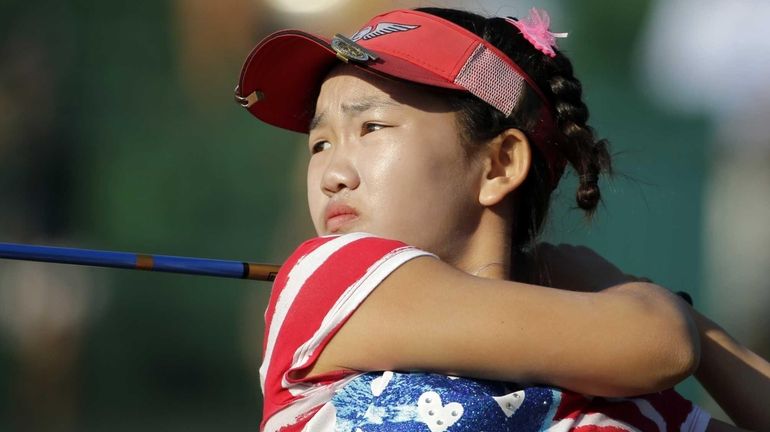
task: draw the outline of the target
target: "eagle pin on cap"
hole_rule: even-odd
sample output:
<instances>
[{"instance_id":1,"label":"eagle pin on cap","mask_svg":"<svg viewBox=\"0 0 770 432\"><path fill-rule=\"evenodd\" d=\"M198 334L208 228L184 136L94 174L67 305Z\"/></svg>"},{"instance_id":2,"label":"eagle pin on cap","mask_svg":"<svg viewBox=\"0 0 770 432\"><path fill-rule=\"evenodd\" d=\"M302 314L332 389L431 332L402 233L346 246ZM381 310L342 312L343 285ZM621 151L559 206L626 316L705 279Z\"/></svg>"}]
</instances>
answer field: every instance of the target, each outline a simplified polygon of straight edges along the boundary
<instances>
[{"instance_id":1,"label":"eagle pin on cap","mask_svg":"<svg viewBox=\"0 0 770 432\"><path fill-rule=\"evenodd\" d=\"M353 40L346 37L338 33L331 39L330 46L336 53L336 57L346 63L353 61L359 63L378 59L377 55L358 44ZM245 97L240 96L240 86L236 86L234 93L236 102L247 109L264 98L264 93L255 90Z\"/></svg>"},{"instance_id":2,"label":"eagle pin on cap","mask_svg":"<svg viewBox=\"0 0 770 432\"><path fill-rule=\"evenodd\" d=\"M336 34L331 41L331 47L336 53L338 57L346 63L351 60L358 62L364 62L378 59L378 56L370 51L361 46L354 41L340 34Z\"/></svg>"}]
</instances>

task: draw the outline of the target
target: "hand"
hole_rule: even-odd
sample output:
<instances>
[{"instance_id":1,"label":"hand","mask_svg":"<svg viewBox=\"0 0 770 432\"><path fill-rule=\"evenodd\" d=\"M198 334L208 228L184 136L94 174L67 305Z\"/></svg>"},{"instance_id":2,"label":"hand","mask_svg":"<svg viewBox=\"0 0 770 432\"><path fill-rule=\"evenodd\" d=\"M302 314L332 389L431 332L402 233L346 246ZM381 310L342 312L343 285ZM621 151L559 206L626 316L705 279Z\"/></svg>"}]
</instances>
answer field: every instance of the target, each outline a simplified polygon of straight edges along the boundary
<instances>
[{"instance_id":1,"label":"hand","mask_svg":"<svg viewBox=\"0 0 770 432\"><path fill-rule=\"evenodd\" d=\"M532 283L556 288L586 292L596 292L614 286L629 282L640 281L650 282L649 279L635 277L625 273L591 249L584 246L579 246L564 244L555 245L547 243L539 243L530 254L529 261L531 267L530 272L533 276Z\"/></svg>"}]
</instances>

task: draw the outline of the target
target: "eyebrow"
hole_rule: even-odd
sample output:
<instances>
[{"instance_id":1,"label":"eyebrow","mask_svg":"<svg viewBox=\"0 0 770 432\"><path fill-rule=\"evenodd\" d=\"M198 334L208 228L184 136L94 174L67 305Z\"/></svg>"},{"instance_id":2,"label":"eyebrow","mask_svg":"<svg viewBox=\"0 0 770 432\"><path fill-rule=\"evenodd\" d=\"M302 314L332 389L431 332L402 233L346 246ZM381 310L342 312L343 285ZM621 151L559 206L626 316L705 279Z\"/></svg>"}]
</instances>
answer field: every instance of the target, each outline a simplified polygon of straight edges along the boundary
<instances>
[{"instance_id":1,"label":"eyebrow","mask_svg":"<svg viewBox=\"0 0 770 432\"><path fill-rule=\"evenodd\" d=\"M391 100L378 97L372 97L349 103L343 103L341 107L342 112L349 115L358 115L369 110L383 106L399 106L399 104ZM326 113L324 112L315 115L310 122L308 130L311 131L319 126L323 123Z\"/></svg>"}]
</instances>

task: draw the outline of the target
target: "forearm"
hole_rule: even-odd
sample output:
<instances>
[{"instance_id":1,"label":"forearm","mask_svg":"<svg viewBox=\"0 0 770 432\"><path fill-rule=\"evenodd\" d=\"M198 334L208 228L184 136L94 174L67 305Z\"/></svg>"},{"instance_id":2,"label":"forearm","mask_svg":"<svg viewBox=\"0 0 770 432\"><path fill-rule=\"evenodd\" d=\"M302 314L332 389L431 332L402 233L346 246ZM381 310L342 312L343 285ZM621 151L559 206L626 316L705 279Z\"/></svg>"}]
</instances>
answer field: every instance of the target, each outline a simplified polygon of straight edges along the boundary
<instances>
[{"instance_id":1,"label":"forearm","mask_svg":"<svg viewBox=\"0 0 770 432\"><path fill-rule=\"evenodd\" d=\"M700 346L698 332L686 305L683 301L666 289L653 284L637 282L614 286L595 295L616 297L618 302L627 305L626 318L622 324L626 336L621 340L604 340L605 344L618 345L619 351L609 358L606 364L608 374L604 374L603 379L594 375L594 382L585 382L584 385L589 387L613 383L617 387L595 388L582 388L583 392L608 396L631 396L644 393L650 393L673 387L695 371L700 357ZM612 352L609 345L595 350ZM573 383L566 388L577 388ZM620 367L613 369L613 364Z\"/></svg>"},{"instance_id":2,"label":"forearm","mask_svg":"<svg viewBox=\"0 0 770 432\"><path fill-rule=\"evenodd\" d=\"M608 319L623 308L628 307L624 320L613 325L626 332L620 341L611 339L609 333L598 329L590 332L599 340L597 350L607 351L615 346L620 346L622 352L608 353L607 358L616 363L595 366L591 369L601 371L605 366L611 368L610 373L622 374L622 378L615 377L618 388L599 390L616 392L618 396L629 396L628 392L647 393L671 387L693 373L699 359L699 343L698 334L687 305L679 298L666 289L625 273L589 249L576 246L540 244L538 248L538 261L528 264L534 267L530 272L538 276L532 282L566 290L585 292L600 296L617 297L618 302L612 301L613 306L603 312ZM585 382L585 384L607 382L608 375ZM617 360L623 360L622 368L612 368L621 365Z\"/></svg>"},{"instance_id":3,"label":"forearm","mask_svg":"<svg viewBox=\"0 0 770 432\"><path fill-rule=\"evenodd\" d=\"M770 398L770 363L760 357L736 341L719 326L693 309L692 312L701 337L702 350L701 363L694 375L720 406L738 426L751 430L770 430L770 410L766 409Z\"/></svg>"}]
</instances>

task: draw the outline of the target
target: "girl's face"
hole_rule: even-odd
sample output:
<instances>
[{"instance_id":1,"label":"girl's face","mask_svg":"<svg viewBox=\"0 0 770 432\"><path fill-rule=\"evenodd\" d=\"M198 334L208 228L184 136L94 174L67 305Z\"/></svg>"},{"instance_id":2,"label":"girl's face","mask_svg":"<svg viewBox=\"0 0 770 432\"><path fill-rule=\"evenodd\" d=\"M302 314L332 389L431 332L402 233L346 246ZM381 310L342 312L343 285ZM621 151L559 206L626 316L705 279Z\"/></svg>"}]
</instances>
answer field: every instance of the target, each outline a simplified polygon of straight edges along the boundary
<instances>
[{"instance_id":1,"label":"girl's face","mask_svg":"<svg viewBox=\"0 0 770 432\"><path fill-rule=\"evenodd\" d=\"M479 203L479 187L483 168L480 160L471 160L466 154L455 114L440 97L403 83L379 77L351 66L342 65L333 70L322 84L309 134L309 150L311 154L307 175L309 208L316 231L320 235L360 231L399 240L435 253L451 263L467 246L478 224L483 207Z\"/></svg>"}]
</instances>

